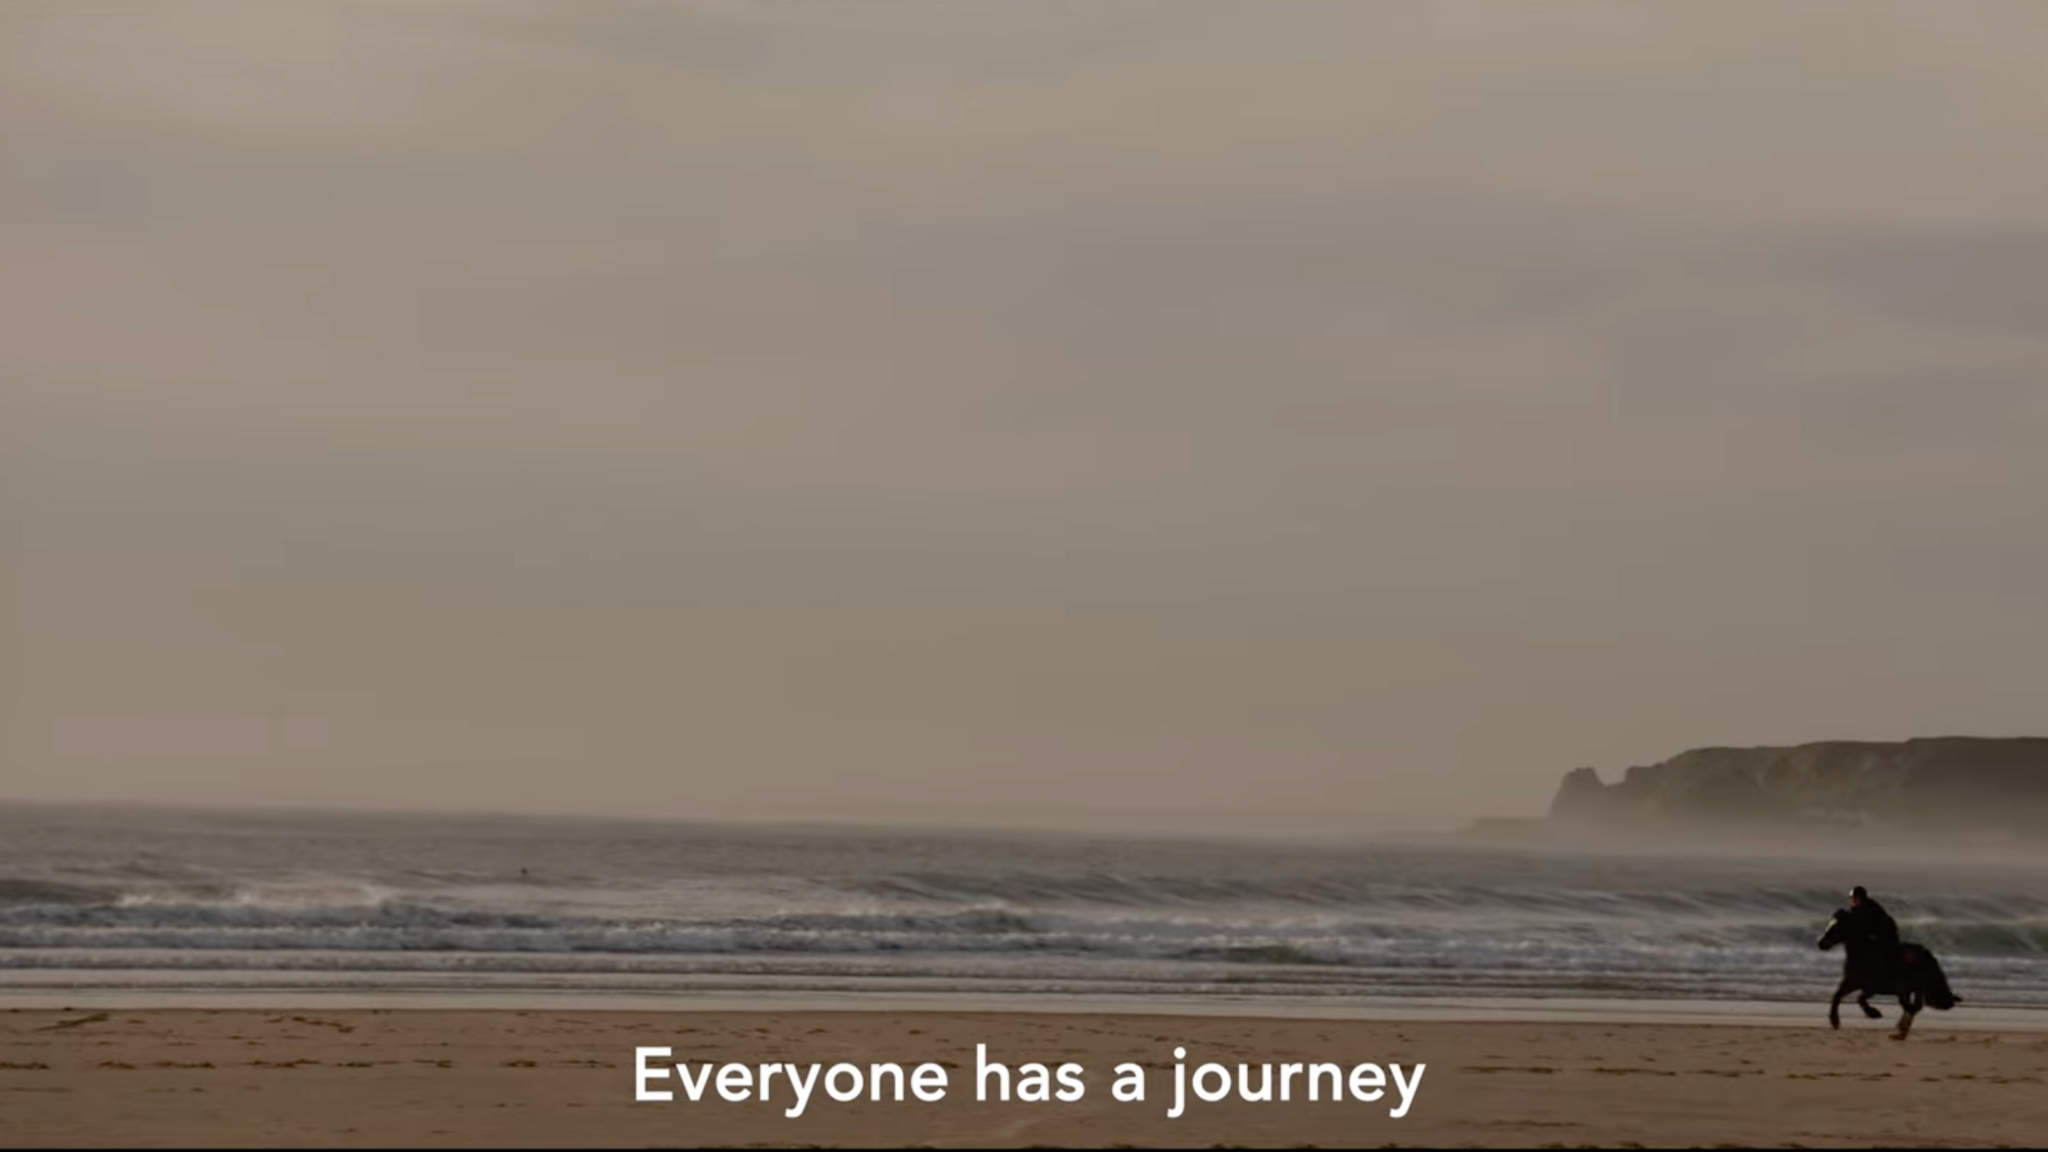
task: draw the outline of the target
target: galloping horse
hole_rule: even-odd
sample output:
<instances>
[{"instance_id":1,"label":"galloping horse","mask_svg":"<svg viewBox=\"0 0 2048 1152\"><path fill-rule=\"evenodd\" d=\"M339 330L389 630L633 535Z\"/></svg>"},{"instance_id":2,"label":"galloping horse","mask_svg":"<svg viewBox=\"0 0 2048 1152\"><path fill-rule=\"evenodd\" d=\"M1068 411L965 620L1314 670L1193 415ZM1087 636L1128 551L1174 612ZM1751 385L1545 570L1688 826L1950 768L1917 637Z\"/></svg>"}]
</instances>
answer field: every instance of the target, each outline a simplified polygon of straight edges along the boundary
<instances>
[{"instance_id":1,"label":"galloping horse","mask_svg":"<svg viewBox=\"0 0 2048 1152\"><path fill-rule=\"evenodd\" d=\"M1882 1018L1882 1012L1869 1002L1872 994L1896 994L1904 1013L1892 1038L1905 1040L1916 1014L1924 1006L1946 1011L1962 1000L1952 992L1933 954L1922 945L1902 942L1892 963L1884 963L1885 958L1872 954L1867 942L1845 937L1843 926L1850 916L1846 909L1837 909L1817 943L1820 950L1829 950L1839 943L1845 946L1844 974L1831 1002L1829 1016L1831 1027L1840 1028L1839 1008L1842 1000L1851 990L1861 990L1856 1002L1868 1018Z\"/></svg>"}]
</instances>

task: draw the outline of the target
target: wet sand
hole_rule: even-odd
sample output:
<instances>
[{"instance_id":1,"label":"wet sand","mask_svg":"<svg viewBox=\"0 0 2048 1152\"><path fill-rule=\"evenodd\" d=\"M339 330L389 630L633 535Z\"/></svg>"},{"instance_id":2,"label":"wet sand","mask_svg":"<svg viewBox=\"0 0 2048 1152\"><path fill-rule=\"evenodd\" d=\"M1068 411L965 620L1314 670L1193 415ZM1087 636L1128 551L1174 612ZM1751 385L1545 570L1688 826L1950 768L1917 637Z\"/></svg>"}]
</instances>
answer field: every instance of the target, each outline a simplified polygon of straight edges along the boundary
<instances>
[{"instance_id":1,"label":"wet sand","mask_svg":"<svg viewBox=\"0 0 2048 1152\"><path fill-rule=\"evenodd\" d=\"M1102 1014L811 1012L48 1010L0 1011L0 1146L745 1145L1015 1147L1036 1145L1467 1146L1674 1146L2027 1145L2048 1131L2048 1034L1962 1030L1930 1012L1904 1044L1888 1039L1888 1023L1849 1019L1839 1034L1823 1027L1650 1023L1419 1022ZM634 1100L636 1046L672 1047L671 1063L939 1063L949 1069L946 1099L834 1102L819 1087L800 1118L784 1115L794 1100L782 1084L771 1102L687 1101L674 1079L650 1085L678 1092L669 1104ZM1427 1066L1408 1115L1392 1119L1393 1092L1372 1103L1352 1099L1279 1102L1187 1100L1185 1115L1171 1120L1175 1046L1188 1048L1187 1070L1209 1061L1235 1067L1286 1062ZM1030 1060L1082 1064L1085 1095L1075 1103L975 1102L975 1044L1014 1068ZM1145 1066L1149 1089L1143 1103L1112 1099L1113 1067L1127 1061Z\"/></svg>"}]
</instances>

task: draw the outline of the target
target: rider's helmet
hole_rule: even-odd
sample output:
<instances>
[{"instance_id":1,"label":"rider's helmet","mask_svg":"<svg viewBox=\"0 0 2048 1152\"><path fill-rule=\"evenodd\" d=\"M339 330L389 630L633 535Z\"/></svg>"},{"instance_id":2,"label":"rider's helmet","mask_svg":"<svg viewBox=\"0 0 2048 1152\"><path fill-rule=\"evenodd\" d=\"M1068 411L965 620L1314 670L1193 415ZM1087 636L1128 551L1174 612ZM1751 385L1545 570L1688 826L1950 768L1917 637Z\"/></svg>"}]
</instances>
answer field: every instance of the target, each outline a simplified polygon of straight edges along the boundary
<instances>
[{"instance_id":1,"label":"rider's helmet","mask_svg":"<svg viewBox=\"0 0 2048 1152\"><path fill-rule=\"evenodd\" d=\"M1864 886L1858 885L1853 887L1850 895L1850 899L1852 907L1858 905L1868 898L1868 894Z\"/></svg>"}]
</instances>

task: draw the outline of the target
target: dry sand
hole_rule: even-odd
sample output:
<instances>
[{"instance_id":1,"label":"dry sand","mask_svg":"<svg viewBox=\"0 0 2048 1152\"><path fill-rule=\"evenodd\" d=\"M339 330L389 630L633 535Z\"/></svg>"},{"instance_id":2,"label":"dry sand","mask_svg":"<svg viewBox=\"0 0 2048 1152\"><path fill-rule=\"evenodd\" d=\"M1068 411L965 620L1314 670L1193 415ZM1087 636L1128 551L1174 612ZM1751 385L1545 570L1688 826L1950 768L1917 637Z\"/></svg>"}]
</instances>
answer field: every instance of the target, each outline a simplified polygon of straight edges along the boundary
<instances>
[{"instance_id":1,"label":"dry sand","mask_svg":"<svg viewBox=\"0 0 2048 1152\"><path fill-rule=\"evenodd\" d=\"M1885 1026L1856 1019L1838 1034L1822 1028L1660 1024L1410 1023L1077 1014L454 1011L15 1011L0 1013L0 1145L942 1145L1629 1145L2027 1145L2048 1135L2048 1034L1953 1030L1929 1021L1905 1044L1887 1039ZM679 1061L941 1062L955 1068L943 1103L836 1103L817 1096L804 1117L785 1119L781 1103L635 1103L632 1050L639 1045L672 1046ZM1193 1063L1322 1060L1428 1065L1411 1114L1390 1120L1387 1103L1189 1103L1187 1116L1170 1121L1172 1047L1182 1044ZM1072 1104L974 1103L975 1043L989 1043L992 1059L1074 1061L1088 1068L1086 1098ZM1110 1099L1111 1068L1125 1060L1153 1066L1147 1101L1121 1104Z\"/></svg>"}]
</instances>

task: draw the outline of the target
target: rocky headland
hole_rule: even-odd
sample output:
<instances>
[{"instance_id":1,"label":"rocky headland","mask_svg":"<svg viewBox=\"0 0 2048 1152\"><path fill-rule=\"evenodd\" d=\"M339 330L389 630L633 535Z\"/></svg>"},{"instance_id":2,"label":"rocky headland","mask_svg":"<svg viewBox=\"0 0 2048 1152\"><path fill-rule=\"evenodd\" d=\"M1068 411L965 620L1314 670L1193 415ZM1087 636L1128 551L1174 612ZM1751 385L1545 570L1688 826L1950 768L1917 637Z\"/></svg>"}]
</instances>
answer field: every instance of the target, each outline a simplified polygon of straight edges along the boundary
<instances>
[{"instance_id":1,"label":"rocky headland","mask_svg":"<svg viewBox=\"0 0 2048 1152\"><path fill-rule=\"evenodd\" d=\"M1627 768L1617 783L1604 782L1595 768L1581 767L1566 773L1552 803L1548 823L1550 829L1658 834L1694 831L1813 831L1832 828L1880 831L1909 837L1987 838L2003 842L2048 843L2048 737L1995 738L1951 736L1890 742L1828 741L1789 746L1695 748L1658 763Z\"/></svg>"}]
</instances>

